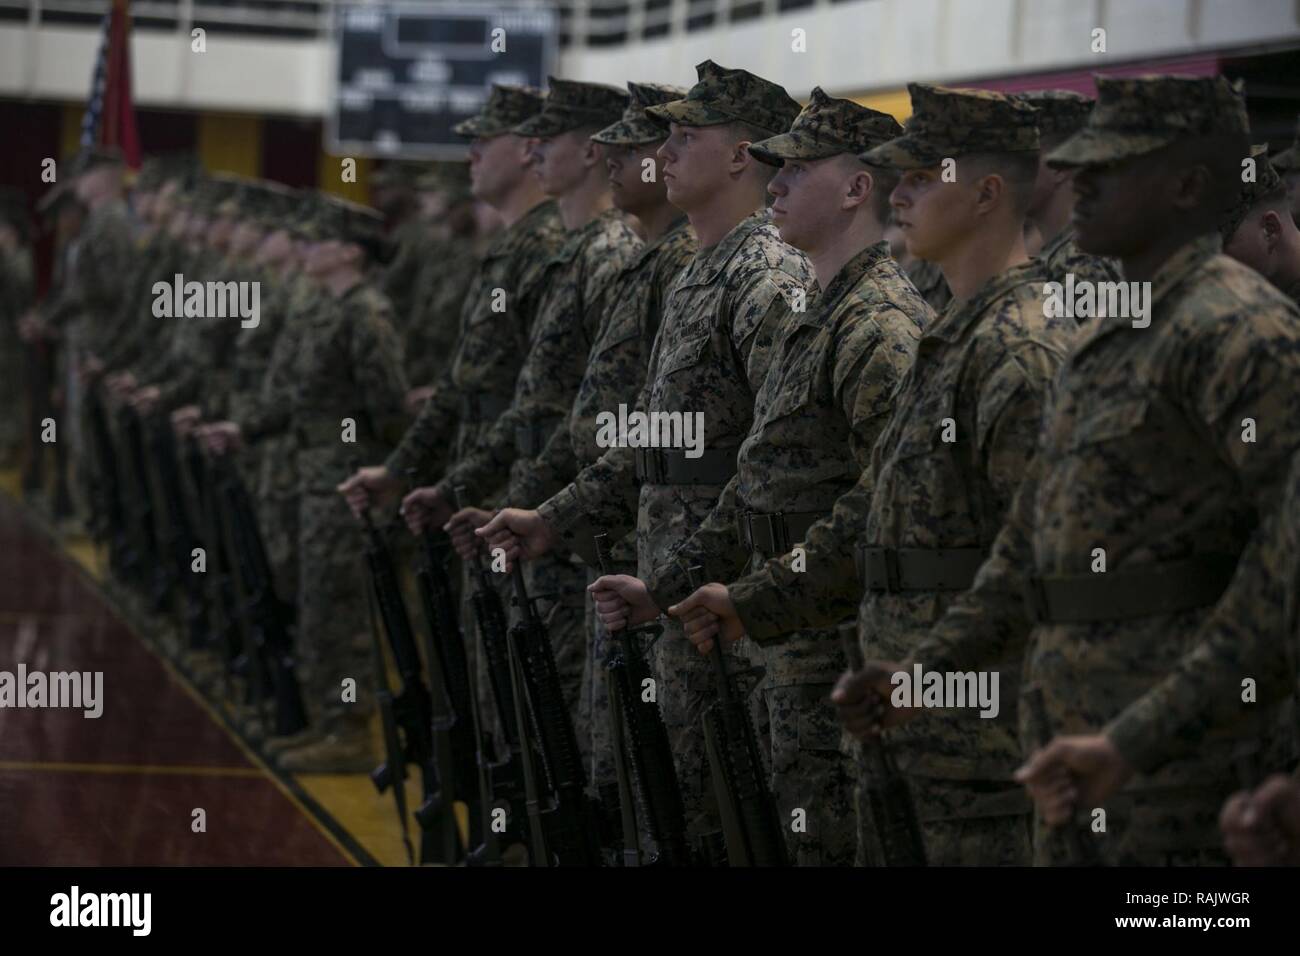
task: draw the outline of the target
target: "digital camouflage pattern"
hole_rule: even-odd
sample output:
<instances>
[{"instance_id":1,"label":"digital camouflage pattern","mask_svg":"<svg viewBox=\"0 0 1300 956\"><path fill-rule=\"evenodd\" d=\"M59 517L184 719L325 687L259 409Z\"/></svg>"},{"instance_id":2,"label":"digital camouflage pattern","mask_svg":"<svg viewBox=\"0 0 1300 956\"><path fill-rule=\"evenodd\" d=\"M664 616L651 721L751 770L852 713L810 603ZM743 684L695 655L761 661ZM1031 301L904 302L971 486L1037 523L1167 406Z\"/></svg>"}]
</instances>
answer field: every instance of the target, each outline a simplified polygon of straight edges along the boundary
<instances>
[{"instance_id":1,"label":"digital camouflage pattern","mask_svg":"<svg viewBox=\"0 0 1300 956\"><path fill-rule=\"evenodd\" d=\"M717 245L699 250L668 292L639 407L647 411L705 413L707 449L738 448L752 424L753 396L761 383L785 305L811 281L811 271L804 256L781 241L766 209L742 219ZM637 495L633 448L613 448L538 509L569 546L593 564L592 534L604 530L615 540L636 529L639 575L646 575L703 521L724 485L720 484L671 485L645 482ZM659 678L658 698L674 749L690 831L696 835L716 828L700 725L701 711L713 698L709 665L685 639L680 626L671 621L655 647L652 665Z\"/></svg>"},{"instance_id":2,"label":"digital camouflage pattern","mask_svg":"<svg viewBox=\"0 0 1300 956\"><path fill-rule=\"evenodd\" d=\"M790 311L756 400L752 428L738 452L738 470L699 529L649 579L652 596L663 609L692 592L685 567L701 563L705 580L730 581L765 558L738 534L745 513L826 513L855 484L890 413L893 394L912 361L917 341L932 314L881 241L862 250L839 271L823 294L815 291L803 312ZM840 729L828 691L847 666L837 629L793 631L761 641L755 653L767 672L761 688L771 743L772 785L783 821L798 807L807 813L808 832L786 831L791 856L831 865L852 864L856 839L844 822L853 813L851 773L840 750Z\"/></svg>"},{"instance_id":3,"label":"digital camouflage pattern","mask_svg":"<svg viewBox=\"0 0 1300 956\"><path fill-rule=\"evenodd\" d=\"M870 164L905 169L938 166L943 159L978 153L1036 151L1039 147L1036 110L1017 99L991 91L953 88L919 83L908 83L913 112L906 122L902 136L862 152L859 157Z\"/></svg>"},{"instance_id":4,"label":"digital camouflage pattern","mask_svg":"<svg viewBox=\"0 0 1300 956\"><path fill-rule=\"evenodd\" d=\"M810 101L796 117L789 131L750 145L749 152L757 159L769 165L780 166L787 159L817 160L844 153L858 154L902 134L902 128L891 115L873 110L846 99L830 97L819 87L814 87Z\"/></svg>"},{"instance_id":5,"label":"digital camouflage pattern","mask_svg":"<svg viewBox=\"0 0 1300 956\"><path fill-rule=\"evenodd\" d=\"M628 103L621 118L591 136L591 140L608 145L629 146L642 145L661 141L665 138L663 128L645 115L645 108L680 99L686 95L686 88L665 84L628 82Z\"/></svg>"},{"instance_id":6,"label":"digital camouflage pattern","mask_svg":"<svg viewBox=\"0 0 1300 956\"><path fill-rule=\"evenodd\" d=\"M1200 628L1193 648L1162 681L1131 703L1107 725L1106 732L1129 764L1145 774L1198 746L1208 733L1223 727L1245 736L1254 732L1255 708L1271 710L1288 704L1300 681L1300 453L1293 458L1280 505L1265 519L1240 560L1234 578ZM1253 702L1244 701L1243 687L1248 679L1257 683L1257 696Z\"/></svg>"},{"instance_id":7,"label":"digital camouflage pattern","mask_svg":"<svg viewBox=\"0 0 1300 956\"><path fill-rule=\"evenodd\" d=\"M427 259L416 280L409 314L396 316L402 327L408 381L414 386L432 384L440 378L456 350L461 310L473 282L483 250L478 245L461 237L429 242L425 247Z\"/></svg>"},{"instance_id":8,"label":"digital camouflage pattern","mask_svg":"<svg viewBox=\"0 0 1300 956\"><path fill-rule=\"evenodd\" d=\"M551 75L548 79L549 91L541 111L516 125L512 132L522 136L549 138L571 130L594 126L604 127L616 121L621 117L629 102L628 93L615 87L604 84L559 79Z\"/></svg>"},{"instance_id":9,"label":"digital camouflage pattern","mask_svg":"<svg viewBox=\"0 0 1300 956\"><path fill-rule=\"evenodd\" d=\"M926 302L936 314L942 312L952 298L951 292L941 269L937 264L924 260L914 259L904 268L910 280Z\"/></svg>"},{"instance_id":10,"label":"digital camouflage pattern","mask_svg":"<svg viewBox=\"0 0 1300 956\"><path fill-rule=\"evenodd\" d=\"M1054 138L1075 133L1085 125L1096 102L1092 98L1071 90L1057 89L1046 89L1015 94L1015 98L1036 110L1035 120L1038 127L1040 139Z\"/></svg>"},{"instance_id":11,"label":"digital camouflage pattern","mask_svg":"<svg viewBox=\"0 0 1300 956\"><path fill-rule=\"evenodd\" d=\"M1115 78L1098 75L1094 78L1100 95L1086 125L1048 156L1049 165L1065 167L1113 163L1131 157L1145 155L1188 136L1217 135L1247 135L1249 126L1243 97L1225 77L1188 77L1167 75L1125 78Z\"/></svg>"},{"instance_id":12,"label":"digital camouflage pattern","mask_svg":"<svg viewBox=\"0 0 1300 956\"><path fill-rule=\"evenodd\" d=\"M541 202L518 221L497 235L485 252L460 312L460 331L454 356L416 419L386 463L389 472L401 481L411 467L427 475L429 465L451 445L457 458L471 449L501 413L485 414L495 404L502 412L513 399L514 383L527 351L546 264L563 241L564 229L554 202Z\"/></svg>"},{"instance_id":13,"label":"digital camouflage pattern","mask_svg":"<svg viewBox=\"0 0 1300 956\"><path fill-rule=\"evenodd\" d=\"M1065 284L1067 276L1073 275L1076 286L1083 281L1099 284L1105 282L1122 282L1122 274L1118 263L1112 259L1087 253L1079 248L1073 228L1068 226L1044 244L1037 258L1051 281Z\"/></svg>"},{"instance_id":14,"label":"digital camouflage pattern","mask_svg":"<svg viewBox=\"0 0 1300 956\"><path fill-rule=\"evenodd\" d=\"M55 309L47 314L47 321L56 328L71 325L79 348L95 354L103 352L117 337L118 309L125 293L133 259L134 239L125 202L119 199L111 199L90 210L77 240L76 253L72 258L70 274L66 276L66 288Z\"/></svg>"},{"instance_id":15,"label":"digital camouflage pattern","mask_svg":"<svg viewBox=\"0 0 1300 956\"><path fill-rule=\"evenodd\" d=\"M1211 610L1206 607L1125 619L1031 625L1023 595L1030 575L1091 576L1098 548L1104 548L1106 574L1155 569L1182 558L1241 555L1258 521L1278 499L1287 464L1300 442L1300 322L1296 307L1253 271L1221 254L1217 233L1188 242L1153 276L1150 326L1136 329L1125 316L1096 319L1065 361L1044 418L1037 457L1017 472L1026 475L1011 510L973 589L961 596L910 655L930 669L959 671L1024 660L1024 678L1041 686L1052 727L1063 734L1096 731L1173 671ZM1264 744L1262 727L1247 741L1208 734L1195 754L1133 779L1107 806L1107 833L1095 835L1098 852L1106 863L1161 865L1221 857L1216 811L1237 784L1232 767ZM1255 440L1243 441L1246 418L1257 424ZM1039 860L1049 861L1047 841L1035 841Z\"/></svg>"},{"instance_id":16,"label":"digital camouflage pattern","mask_svg":"<svg viewBox=\"0 0 1300 956\"><path fill-rule=\"evenodd\" d=\"M800 110L799 104L780 86L743 69L727 69L707 60L697 65L697 81L683 99L645 108L645 116L665 127L671 123L689 126L709 126L741 121L775 136L786 132Z\"/></svg>"},{"instance_id":17,"label":"digital camouflage pattern","mask_svg":"<svg viewBox=\"0 0 1300 956\"><path fill-rule=\"evenodd\" d=\"M514 127L540 112L546 96L538 89L524 85L494 83L480 113L456 124L452 129L456 134L468 138L487 138L511 132Z\"/></svg>"}]
</instances>

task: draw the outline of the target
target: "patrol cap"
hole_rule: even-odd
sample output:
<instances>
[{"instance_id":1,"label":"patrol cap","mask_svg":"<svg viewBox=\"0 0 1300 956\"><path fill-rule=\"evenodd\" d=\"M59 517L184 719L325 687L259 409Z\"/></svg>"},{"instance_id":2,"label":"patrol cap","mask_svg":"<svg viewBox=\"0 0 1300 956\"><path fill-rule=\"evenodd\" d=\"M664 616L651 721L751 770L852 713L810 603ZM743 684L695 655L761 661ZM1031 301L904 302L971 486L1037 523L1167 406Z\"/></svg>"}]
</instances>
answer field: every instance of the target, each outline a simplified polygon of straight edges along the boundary
<instances>
[{"instance_id":1,"label":"patrol cap","mask_svg":"<svg viewBox=\"0 0 1300 956\"><path fill-rule=\"evenodd\" d=\"M858 154L900 136L903 129L892 116L860 105L850 100L831 97L819 87L814 87L810 101L795 119L790 131L750 145L749 152L758 160L769 165L780 166L789 159L822 159L843 153Z\"/></svg>"},{"instance_id":2,"label":"patrol cap","mask_svg":"<svg viewBox=\"0 0 1300 956\"><path fill-rule=\"evenodd\" d=\"M1259 144L1251 147L1251 155L1255 162L1254 182L1243 182L1241 191L1237 199L1225 214L1220 224L1220 231L1225 243L1229 240L1256 205L1275 194L1280 198L1285 190L1282 180L1267 157L1267 144Z\"/></svg>"},{"instance_id":3,"label":"patrol cap","mask_svg":"<svg viewBox=\"0 0 1300 956\"><path fill-rule=\"evenodd\" d=\"M377 261L386 261L390 253L390 244L384 235L384 217L378 210L329 195L321 195L312 224L316 238L322 240L336 239L357 244L363 247L371 258Z\"/></svg>"},{"instance_id":4,"label":"patrol cap","mask_svg":"<svg viewBox=\"0 0 1300 956\"><path fill-rule=\"evenodd\" d=\"M470 180L468 163L461 161L442 161L433 163L415 180L416 190L424 192L441 192L451 195L457 199L469 197Z\"/></svg>"},{"instance_id":5,"label":"patrol cap","mask_svg":"<svg viewBox=\"0 0 1300 956\"><path fill-rule=\"evenodd\" d=\"M1127 78L1095 77L1100 97L1085 127L1049 154L1047 164L1059 168L1112 164L1131 157L1149 154L1183 138L1211 135L1248 135L1249 124L1243 97L1224 76L1198 77L1161 75Z\"/></svg>"},{"instance_id":6,"label":"patrol cap","mask_svg":"<svg viewBox=\"0 0 1300 956\"><path fill-rule=\"evenodd\" d=\"M512 131L519 135L535 137L550 137L586 126L603 127L619 119L628 104L629 97L626 91L604 84L560 79L548 76L549 91L540 112L517 124Z\"/></svg>"},{"instance_id":7,"label":"patrol cap","mask_svg":"<svg viewBox=\"0 0 1300 956\"><path fill-rule=\"evenodd\" d=\"M1295 137L1291 145L1272 158L1271 165L1277 172L1287 173L1300 169L1300 119L1298 119Z\"/></svg>"},{"instance_id":8,"label":"patrol cap","mask_svg":"<svg viewBox=\"0 0 1300 956\"><path fill-rule=\"evenodd\" d=\"M76 153L72 160L70 170L70 177L78 177L103 166L121 166L125 163L121 151L113 147L92 146L83 148Z\"/></svg>"},{"instance_id":9,"label":"patrol cap","mask_svg":"<svg viewBox=\"0 0 1300 956\"><path fill-rule=\"evenodd\" d=\"M628 82L628 102L621 118L591 136L592 141L608 145L631 146L660 142L665 138L664 127L646 117L646 107L664 104L684 97L687 93L686 88L674 85Z\"/></svg>"},{"instance_id":10,"label":"patrol cap","mask_svg":"<svg viewBox=\"0 0 1300 956\"><path fill-rule=\"evenodd\" d=\"M210 179L212 195L210 211L213 218L236 217L241 216L245 201L245 197L253 185L253 181L238 175L227 173L215 173Z\"/></svg>"},{"instance_id":11,"label":"patrol cap","mask_svg":"<svg viewBox=\"0 0 1300 956\"><path fill-rule=\"evenodd\" d=\"M710 126L738 122L753 126L774 136L787 131L799 112L800 106L781 86L742 69L726 69L709 60L697 65L697 81L682 99L645 108L645 115L661 125Z\"/></svg>"},{"instance_id":12,"label":"patrol cap","mask_svg":"<svg viewBox=\"0 0 1300 956\"><path fill-rule=\"evenodd\" d=\"M1015 98L998 92L914 83L908 85L913 113L904 126L902 135L858 155L863 161L875 165L905 169L927 168L941 164L942 159L977 153L1031 152L1039 148L1037 116L1034 108Z\"/></svg>"},{"instance_id":13,"label":"patrol cap","mask_svg":"<svg viewBox=\"0 0 1300 956\"><path fill-rule=\"evenodd\" d=\"M268 181L257 181L251 185L244 197L244 216L269 232L281 228L287 228L287 222L295 213L298 203L298 192L278 182Z\"/></svg>"},{"instance_id":14,"label":"patrol cap","mask_svg":"<svg viewBox=\"0 0 1300 956\"><path fill-rule=\"evenodd\" d=\"M1095 104L1093 99L1075 91L1060 89L1044 89L1016 94L1015 98L1037 110L1037 122L1040 138L1057 137L1071 135L1084 127Z\"/></svg>"},{"instance_id":15,"label":"patrol cap","mask_svg":"<svg viewBox=\"0 0 1300 956\"><path fill-rule=\"evenodd\" d=\"M413 189L422 171L422 167L417 164L393 160L372 171L369 176L370 183L373 188Z\"/></svg>"},{"instance_id":16,"label":"patrol cap","mask_svg":"<svg viewBox=\"0 0 1300 956\"><path fill-rule=\"evenodd\" d=\"M493 84L489 96L480 113L453 125L453 133L468 138L491 137L511 132L516 126L539 113L543 106L544 94L534 87L511 84Z\"/></svg>"}]
</instances>

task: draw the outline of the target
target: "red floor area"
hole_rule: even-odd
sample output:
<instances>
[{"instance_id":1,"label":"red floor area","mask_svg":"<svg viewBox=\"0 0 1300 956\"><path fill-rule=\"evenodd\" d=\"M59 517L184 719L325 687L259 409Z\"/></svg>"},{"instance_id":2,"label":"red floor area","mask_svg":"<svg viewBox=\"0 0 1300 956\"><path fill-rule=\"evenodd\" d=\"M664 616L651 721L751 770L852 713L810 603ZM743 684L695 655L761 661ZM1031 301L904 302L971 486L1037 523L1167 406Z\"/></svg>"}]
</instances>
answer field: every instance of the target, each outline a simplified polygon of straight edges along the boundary
<instances>
[{"instance_id":1,"label":"red floor area","mask_svg":"<svg viewBox=\"0 0 1300 956\"><path fill-rule=\"evenodd\" d=\"M20 660L31 671L103 671L102 716L88 720L81 710L0 707L0 865L347 865L349 861L315 824L232 740L115 615L72 563L23 520L18 505L0 494L0 670L16 674ZM206 833L192 832L195 808L206 811Z\"/></svg>"}]
</instances>

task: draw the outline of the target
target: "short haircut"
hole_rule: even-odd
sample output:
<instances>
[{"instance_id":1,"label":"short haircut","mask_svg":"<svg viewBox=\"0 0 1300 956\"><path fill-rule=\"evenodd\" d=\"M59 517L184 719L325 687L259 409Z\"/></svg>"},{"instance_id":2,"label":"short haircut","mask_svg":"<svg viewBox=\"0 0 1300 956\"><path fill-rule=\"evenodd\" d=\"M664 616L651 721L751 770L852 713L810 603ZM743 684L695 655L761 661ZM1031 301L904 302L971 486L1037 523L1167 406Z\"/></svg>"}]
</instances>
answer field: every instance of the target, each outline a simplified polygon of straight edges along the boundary
<instances>
[{"instance_id":1,"label":"short haircut","mask_svg":"<svg viewBox=\"0 0 1300 956\"><path fill-rule=\"evenodd\" d=\"M1207 169L1211 182L1208 211L1218 220L1239 200L1242 184L1241 180L1242 158L1250 155L1250 144L1247 136L1240 134L1219 134L1182 139L1161 150L1161 159L1183 168L1201 165Z\"/></svg>"},{"instance_id":2,"label":"short haircut","mask_svg":"<svg viewBox=\"0 0 1300 956\"><path fill-rule=\"evenodd\" d=\"M901 178L898 170L891 167L877 166L869 164L863 164L873 179L873 191L870 199L875 216L882 225L891 224L894 212L890 199L892 193L899 183Z\"/></svg>"},{"instance_id":3,"label":"short haircut","mask_svg":"<svg viewBox=\"0 0 1300 956\"><path fill-rule=\"evenodd\" d=\"M1019 216L1025 216L1031 203L1038 170L1039 150L1011 152L989 152L969 154L958 158L959 177L978 178L995 173L1006 183L1011 199L1013 211Z\"/></svg>"}]
</instances>

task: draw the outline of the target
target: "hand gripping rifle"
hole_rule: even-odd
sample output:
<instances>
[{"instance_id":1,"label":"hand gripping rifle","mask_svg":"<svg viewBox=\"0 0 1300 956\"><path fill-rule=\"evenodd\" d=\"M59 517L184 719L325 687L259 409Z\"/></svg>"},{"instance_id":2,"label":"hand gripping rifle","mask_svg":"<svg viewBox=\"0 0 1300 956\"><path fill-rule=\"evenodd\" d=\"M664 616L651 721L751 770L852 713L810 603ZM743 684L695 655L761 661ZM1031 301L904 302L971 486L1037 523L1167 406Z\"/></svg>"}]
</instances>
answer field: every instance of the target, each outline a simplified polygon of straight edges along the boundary
<instances>
[{"instance_id":1,"label":"hand gripping rifle","mask_svg":"<svg viewBox=\"0 0 1300 956\"><path fill-rule=\"evenodd\" d=\"M432 731L439 786L432 822L441 838L442 857L447 863L465 860L467 849L479 846L482 840L483 814L472 783L476 778L475 756L479 749L467 658L447 563L450 551L449 539L440 529L429 528L418 537L421 551L415 574L429 636L424 649L432 695ZM462 842L454 808L459 804L468 809L468 839Z\"/></svg>"},{"instance_id":2,"label":"hand gripping rifle","mask_svg":"<svg viewBox=\"0 0 1300 956\"><path fill-rule=\"evenodd\" d=\"M1084 842L1079 823L1073 816L1062 825L1048 830L1048 840L1054 844L1066 861L1066 866L1099 866L1098 858ZM1052 727L1047 713L1043 692L1041 686L1030 686L1025 693L1025 701L1028 707L1028 726L1032 737L1039 748L1045 747L1053 737Z\"/></svg>"},{"instance_id":3,"label":"hand gripping rifle","mask_svg":"<svg viewBox=\"0 0 1300 956\"><path fill-rule=\"evenodd\" d=\"M394 562L383 537L366 510L360 516L371 587L367 590L371 619L371 633L378 703L383 727L386 761L371 773L371 780L380 794L392 789L409 860L412 856L408 838L404 785L408 763L420 769L423 802L416 814L421 830L420 862L434 862L440 851L435 838L434 819L438 782L433 750L433 721L431 696L426 685ZM374 624L375 606L399 675L402 690L394 696L389 687L383 651ZM359 462L350 463L350 474L359 470Z\"/></svg>"},{"instance_id":4,"label":"hand gripping rifle","mask_svg":"<svg viewBox=\"0 0 1300 956\"><path fill-rule=\"evenodd\" d=\"M633 787L645 816L645 824L659 851L650 865L687 866L694 862L688 843L684 806L673 760L671 744L657 702L643 699L642 688L654 685L644 652L663 630L654 625L623 629L613 635L616 642L607 665L613 746L622 815L625 866L642 866ZM595 534L595 547L601 574L614 574L608 552L608 533Z\"/></svg>"},{"instance_id":5,"label":"hand gripping rifle","mask_svg":"<svg viewBox=\"0 0 1300 956\"><path fill-rule=\"evenodd\" d=\"M785 843L759 750L757 739L743 698L739 693L728 671L720 635L714 638L710 655L715 671L718 699L707 708L702 717L706 748L725 838L729 866L788 866ZM688 568L688 579L693 590L700 588L699 565Z\"/></svg>"},{"instance_id":6,"label":"hand gripping rifle","mask_svg":"<svg viewBox=\"0 0 1300 956\"><path fill-rule=\"evenodd\" d=\"M507 634L516 679L515 708L521 718L526 710L540 758L543 785L550 798L550 806L530 812L545 834L540 856L532 860L533 865L556 865L600 866L600 832L595 809L585 790L584 769L571 716L565 701L547 629L527 592L520 562L516 561L511 572L520 619ZM532 762L526 746L523 765L527 784Z\"/></svg>"},{"instance_id":7,"label":"hand gripping rifle","mask_svg":"<svg viewBox=\"0 0 1300 956\"><path fill-rule=\"evenodd\" d=\"M506 741L507 753L498 760L488 729L483 726L479 700L473 684L469 682L469 708L474 720L474 739L479 785L479 798L483 842L470 855L469 864L495 866L501 864L500 844L523 841L522 822L529 817L527 787L534 771L531 763L525 764L520 728L520 711L516 704L516 679L509 650L507 619L500 595L493 584L481 552L476 549L473 560L474 588L470 601L479 633L481 653L487 673L498 720ZM453 507L458 511L463 505L463 492L459 486L453 489ZM493 817L503 817L507 826L503 831L494 825ZM541 830L534 826L532 843L536 846ZM534 800L534 816L538 809Z\"/></svg>"},{"instance_id":8,"label":"hand gripping rifle","mask_svg":"<svg viewBox=\"0 0 1300 956\"><path fill-rule=\"evenodd\" d=\"M865 793L886 866L926 866L924 843L908 783L884 741L876 737L858 744L865 770L861 784ZM840 625L841 639L850 670L856 672L863 670L864 664L855 621Z\"/></svg>"}]
</instances>

